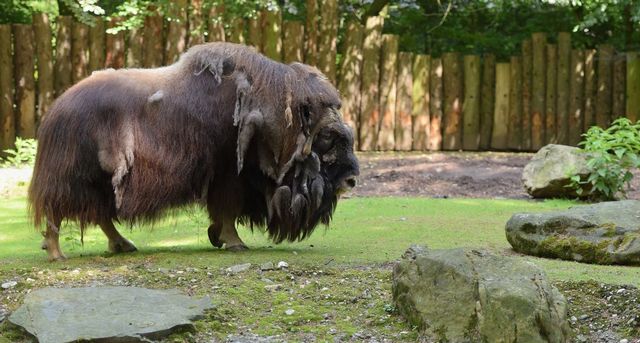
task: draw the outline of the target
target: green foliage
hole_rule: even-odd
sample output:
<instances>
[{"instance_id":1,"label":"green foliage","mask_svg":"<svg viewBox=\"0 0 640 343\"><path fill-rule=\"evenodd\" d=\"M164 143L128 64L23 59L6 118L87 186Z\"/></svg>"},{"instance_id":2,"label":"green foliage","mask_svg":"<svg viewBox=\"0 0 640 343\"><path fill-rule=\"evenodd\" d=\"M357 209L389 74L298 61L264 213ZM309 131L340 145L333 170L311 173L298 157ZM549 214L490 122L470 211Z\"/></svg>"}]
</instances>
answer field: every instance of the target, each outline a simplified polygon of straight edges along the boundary
<instances>
[{"instance_id":1,"label":"green foliage","mask_svg":"<svg viewBox=\"0 0 640 343\"><path fill-rule=\"evenodd\" d=\"M3 151L7 156L0 162L1 167L15 167L30 166L34 165L37 148L37 141L33 139L24 139L17 137L15 143L15 149L8 149Z\"/></svg>"},{"instance_id":2,"label":"green foliage","mask_svg":"<svg viewBox=\"0 0 640 343\"><path fill-rule=\"evenodd\" d=\"M586 180L581 180L580 175L573 175L571 185L580 196L584 191L582 186L586 184L591 186L589 191L592 198L609 200L615 199L618 194L625 195L625 191L633 177L631 170L640 167L640 121L634 124L628 118L618 118L607 130L596 126L590 128L587 133L583 135L585 139L580 144L588 155L587 165L592 171Z\"/></svg>"}]
</instances>

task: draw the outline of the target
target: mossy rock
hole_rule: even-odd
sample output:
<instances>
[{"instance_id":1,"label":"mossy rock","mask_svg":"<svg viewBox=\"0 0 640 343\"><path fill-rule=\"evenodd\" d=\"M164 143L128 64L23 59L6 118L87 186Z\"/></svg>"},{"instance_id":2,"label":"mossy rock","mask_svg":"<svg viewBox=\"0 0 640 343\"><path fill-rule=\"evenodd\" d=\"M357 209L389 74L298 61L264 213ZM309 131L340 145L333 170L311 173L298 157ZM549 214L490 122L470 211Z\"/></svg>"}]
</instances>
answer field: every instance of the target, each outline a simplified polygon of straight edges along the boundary
<instances>
[{"instance_id":1,"label":"mossy rock","mask_svg":"<svg viewBox=\"0 0 640 343\"><path fill-rule=\"evenodd\" d=\"M494 342L498 343L529 342L567 342L569 335L569 326L566 318L567 308L566 300L550 283L541 269L530 263L518 259L493 255L485 251L465 249L433 250L412 247L393 269L393 297L399 312L413 325L422 330L427 337L438 342Z\"/></svg>"},{"instance_id":2,"label":"mossy rock","mask_svg":"<svg viewBox=\"0 0 640 343\"><path fill-rule=\"evenodd\" d=\"M514 214L506 226L506 235L509 242L516 251L530 255L557 258L595 264L611 264L640 265L640 201L632 200L607 202L590 205L577 206L564 211L559 211L534 214L530 213Z\"/></svg>"}]
</instances>

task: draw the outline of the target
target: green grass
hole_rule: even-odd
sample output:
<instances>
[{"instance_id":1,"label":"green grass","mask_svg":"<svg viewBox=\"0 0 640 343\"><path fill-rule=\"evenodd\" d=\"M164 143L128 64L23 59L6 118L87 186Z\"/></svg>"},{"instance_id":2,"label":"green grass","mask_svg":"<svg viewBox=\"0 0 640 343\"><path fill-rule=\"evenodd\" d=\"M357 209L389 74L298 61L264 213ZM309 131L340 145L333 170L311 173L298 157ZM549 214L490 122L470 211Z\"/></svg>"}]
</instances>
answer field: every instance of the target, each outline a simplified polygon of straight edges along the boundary
<instances>
[{"instance_id":1,"label":"green grass","mask_svg":"<svg viewBox=\"0 0 640 343\"><path fill-rule=\"evenodd\" d=\"M78 228L73 223L63 224L61 242L63 250L71 259L63 264L50 264L46 261L46 253L40 250L41 234L31 227L26 211L26 199L20 198L4 199L0 206L0 271L33 266L64 266L72 267L95 263L121 264L135 261L143 256L150 257L169 267L188 264L195 259L209 266L226 266L237 263L285 260L302 265L335 265L356 266L385 263L398 259L410 244L422 244L434 249L462 247L486 248L502 254L512 254L504 233L504 225L513 213L519 212L564 209L574 204L569 201L537 201L462 199L390 198L355 198L341 201L330 228L319 227L310 239L302 242L273 245L263 233L242 228L239 233L252 250L246 253L234 254L211 248L206 235L207 220L204 212L194 208L178 211L152 226L134 227L120 227L121 232L135 243L140 251L132 255L112 256L106 253L106 239L100 230L95 228L89 229L81 246ZM640 285L640 276L635 267L599 266L556 260L527 257L518 257L532 261L542 267L551 278L566 280L594 280L607 283Z\"/></svg>"}]
</instances>

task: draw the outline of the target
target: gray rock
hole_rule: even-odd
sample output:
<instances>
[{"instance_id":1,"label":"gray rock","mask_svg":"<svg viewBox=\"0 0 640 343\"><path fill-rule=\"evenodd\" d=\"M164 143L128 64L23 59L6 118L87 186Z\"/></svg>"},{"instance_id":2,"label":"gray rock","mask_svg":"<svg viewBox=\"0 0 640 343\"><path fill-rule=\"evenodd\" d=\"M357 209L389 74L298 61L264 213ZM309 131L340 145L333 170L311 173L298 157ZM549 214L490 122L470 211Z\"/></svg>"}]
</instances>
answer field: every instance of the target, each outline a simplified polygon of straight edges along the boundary
<instances>
[{"instance_id":1,"label":"gray rock","mask_svg":"<svg viewBox=\"0 0 640 343\"><path fill-rule=\"evenodd\" d=\"M566 317L567 311L567 302L557 289L548 282L543 271L531 263L517 259L493 255L487 252L465 249L435 250L420 250L413 248L411 253L393 268L393 297L398 311L412 324L423 330L431 340L446 342L567 342L570 330Z\"/></svg>"},{"instance_id":2,"label":"gray rock","mask_svg":"<svg viewBox=\"0 0 640 343\"><path fill-rule=\"evenodd\" d=\"M274 269L274 264L271 262L267 262L260 265L260 270L263 271L269 271Z\"/></svg>"},{"instance_id":3,"label":"gray rock","mask_svg":"<svg viewBox=\"0 0 640 343\"><path fill-rule=\"evenodd\" d=\"M277 268L282 269L288 268L289 266L289 264L287 262L282 261L278 262L277 267Z\"/></svg>"},{"instance_id":4,"label":"gray rock","mask_svg":"<svg viewBox=\"0 0 640 343\"><path fill-rule=\"evenodd\" d=\"M549 144L540 149L523 169L522 179L526 192L536 198L574 198L578 196L574 189L565 186L570 185L570 178L574 173L586 178L591 172L586 163L586 155L582 153L579 148L563 145ZM587 192L582 192L585 197Z\"/></svg>"},{"instance_id":5,"label":"gray rock","mask_svg":"<svg viewBox=\"0 0 640 343\"><path fill-rule=\"evenodd\" d=\"M138 342L161 338L179 329L193 326L192 321L200 316L205 309L212 308L210 298L194 299L182 294L176 290L155 290L132 287L106 287L88 288L45 288L34 291L26 295L23 305L8 318L10 322L23 328L37 338L40 343L87 341L113 341Z\"/></svg>"},{"instance_id":6,"label":"gray rock","mask_svg":"<svg viewBox=\"0 0 640 343\"><path fill-rule=\"evenodd\" d=\"M250 269L252 265L251 263L244 263L246 264L241 264L232 266L228 268L226 268L225 272L232 274L237 274L243 272L244 272Z\"/></svg>"},{"instance_id":7,"label":"gray rock","mask_svg":"<svg viewBox=\"0 0 640 343\"><path fill-rule=\"evenodd\" d=\"M506 238L516 251L530 255L565 259L589 263L606 264L619 264L636 265L640 264L640 201L634 200L607 202L589 205L576 206L567 210L539 213L523 213L513 215L506 225Z\"/></svg>"},{"instance_id":8,"label":"gray rock","mask_svg":"<svg viewBox=\"0 0 640 343\"><path fill-rule=\"evenodd\" d=\"M282 287L282 285L280 284L271 284L273 285L268 285L264 286L264 289L267 291L272 292L280 290Z\"/></svg>"},{"instance_id":9,"label":"gray rock","mask_svg":"<svg viewBox=\"0 0 640 343\"><path fill-rule=\"evenodd\" d=\"M9 289L14 287L18 284L17 283L16 281L9 281L1 284L0 287L3 289Z\"/></svg>"}]
</instances>

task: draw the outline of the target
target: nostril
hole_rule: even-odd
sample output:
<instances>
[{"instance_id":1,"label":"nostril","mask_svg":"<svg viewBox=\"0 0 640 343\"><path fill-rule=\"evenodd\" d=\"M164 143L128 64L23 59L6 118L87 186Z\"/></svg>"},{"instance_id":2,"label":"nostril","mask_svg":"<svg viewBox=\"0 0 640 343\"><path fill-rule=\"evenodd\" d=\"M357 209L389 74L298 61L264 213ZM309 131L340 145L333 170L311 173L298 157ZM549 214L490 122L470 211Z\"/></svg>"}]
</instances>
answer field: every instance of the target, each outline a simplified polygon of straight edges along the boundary
<instances>
[{"instance_id":1,"label":"nostril","mask_svg":"<svg viewBox=\"0 0 640 343\"><path fill-rule=\"evenodd\" d=\"M350 177L345 180L345 182L350 188L354 188L355 187L357 182L355 178L356 177Z\"/></svg>"}]
</instances>

